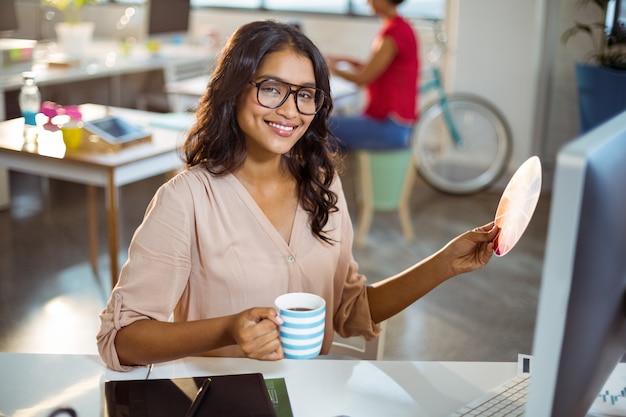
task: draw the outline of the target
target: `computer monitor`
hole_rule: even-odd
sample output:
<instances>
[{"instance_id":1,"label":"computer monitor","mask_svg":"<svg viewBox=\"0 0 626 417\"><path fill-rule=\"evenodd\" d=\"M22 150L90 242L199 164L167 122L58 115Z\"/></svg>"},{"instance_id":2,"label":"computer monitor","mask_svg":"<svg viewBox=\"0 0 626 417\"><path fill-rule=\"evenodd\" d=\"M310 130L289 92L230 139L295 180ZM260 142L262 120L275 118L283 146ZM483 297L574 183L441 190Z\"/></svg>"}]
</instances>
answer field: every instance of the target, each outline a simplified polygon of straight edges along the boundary
<instances>
[{"instance_id":1,"label":"computer monitor","mask_svg":"<svg viewBox=\"0 0 626 417\"><path fill-rule=\"evenodd\" d=\"M155 40L157 39L164 42L172 42L183 41L186 37L188 33L191 7L190 0L150 0L148 4L147 34L149 39Z\"/></svg>"},{"instance_id":2,"label":"computer monitor","mask_svg":"<svg viewBox=\"0 0 626 417\"><path fill-rule=\"evenodd\" d=\"M626 351L626 328L624 291L626 287L626 111L564 146L557 155L552 199L533 347L533 360L526 416L537 417L584 417L612 372Z\"/></svg>"}]
</instances>

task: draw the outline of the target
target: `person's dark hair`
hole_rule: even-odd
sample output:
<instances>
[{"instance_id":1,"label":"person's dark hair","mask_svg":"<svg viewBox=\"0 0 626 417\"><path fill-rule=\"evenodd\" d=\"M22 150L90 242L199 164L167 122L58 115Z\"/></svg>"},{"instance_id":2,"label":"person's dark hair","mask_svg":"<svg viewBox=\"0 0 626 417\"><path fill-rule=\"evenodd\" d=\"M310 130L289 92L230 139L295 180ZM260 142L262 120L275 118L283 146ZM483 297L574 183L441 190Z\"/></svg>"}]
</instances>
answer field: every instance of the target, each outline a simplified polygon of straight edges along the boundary
<instances>
[{"instance_id":1,"label":"person's dark hair","mask_svg":"<svg viewBox=\"0 0 626 417\"><path fill-rule=\"evenodd\" d=\"M331 212L337 211L338 196L329 189L336 172L335 162L337 145L336 140L328 128L328 118L333 108L330 93L329 71L324 58L316 46L301 31L289 24L272 21L258 21L243 25L232 35L223 50L196 112L196 123L189 133L184 145L184 157L188 166L201 164L215 176L223 175L236 169L245 161L247 151L243 133L237 123L235 105L237 98L250 83L264 57L270 53L290 49L311 59L315 76L316 87L324 91L326 98L304 135L282 159L285 166L298 182L300 203L309 214L311 228L314 234L327 243L333 243L323 230L327 223Z\"/></svg>"}]
</instances>

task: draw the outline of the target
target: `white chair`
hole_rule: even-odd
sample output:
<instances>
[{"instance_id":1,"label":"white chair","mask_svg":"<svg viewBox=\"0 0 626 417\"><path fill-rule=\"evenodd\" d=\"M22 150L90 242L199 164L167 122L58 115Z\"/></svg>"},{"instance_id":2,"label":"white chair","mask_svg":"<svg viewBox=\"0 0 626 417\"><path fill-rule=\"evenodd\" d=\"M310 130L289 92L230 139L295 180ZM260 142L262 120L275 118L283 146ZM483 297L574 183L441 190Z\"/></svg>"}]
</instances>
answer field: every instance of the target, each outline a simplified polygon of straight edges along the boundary
<instances>
[{"instance_id":1,"label":"white chair","mask_svg":"<svg viewBox=\"0 0 626 417\"><path fill-rule=\"evenodd\" d=\"M386 327L387 326L386 321L380 322L381 331L378 337L367 342L363 337L356 337L344 338L336 334L329 354L332 356L350 357L362 360L382 360L384 352Z\"/></svg>"}]
</instances>

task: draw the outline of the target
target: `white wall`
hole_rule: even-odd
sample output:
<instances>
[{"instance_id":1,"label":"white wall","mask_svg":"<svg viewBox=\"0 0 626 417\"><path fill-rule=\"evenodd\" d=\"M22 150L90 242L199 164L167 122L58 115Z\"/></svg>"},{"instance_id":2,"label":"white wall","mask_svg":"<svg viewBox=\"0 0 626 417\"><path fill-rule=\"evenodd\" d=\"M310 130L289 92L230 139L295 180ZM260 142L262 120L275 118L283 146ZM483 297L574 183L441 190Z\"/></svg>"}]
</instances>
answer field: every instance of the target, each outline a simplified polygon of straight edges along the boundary
<instances>
[{"instance_id":1,"label":"white wall","mask_svg":"<svg viewBox=\"0 0 626 417\"><path fill-rule=\"evenodd\" d=\"M489 0L453 0L448 2L448 19L457 23L449 28L450 44L450 55L449 60L451 67L448 87L454 91L473 93L482 96L493 104L503 113L511 128L514 144L512 159L509 169L512 171L531 155L535 153L534 144L535 105L537 98L537 87L539 80L540 45L542 33L536 10L543 1Z\"/></svg>"}]
</instances>

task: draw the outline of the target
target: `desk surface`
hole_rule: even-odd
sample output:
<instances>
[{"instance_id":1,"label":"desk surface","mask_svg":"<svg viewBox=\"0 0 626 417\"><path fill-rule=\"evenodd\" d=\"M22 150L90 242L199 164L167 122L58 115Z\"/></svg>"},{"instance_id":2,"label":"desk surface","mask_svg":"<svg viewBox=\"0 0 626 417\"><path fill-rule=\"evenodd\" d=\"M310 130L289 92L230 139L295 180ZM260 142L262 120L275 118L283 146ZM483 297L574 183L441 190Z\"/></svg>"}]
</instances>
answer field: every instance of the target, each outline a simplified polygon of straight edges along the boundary
<instances>
[{"instance_id":1,"label":"desk surface","mask_svg":"<svg viewBox=\"0 0 626 417\"><path fill-rule=\"evenodd\" d=\"M285 378L294 415L298 417L332 417L342 415L353 417L409 416L414 417L444 417L462 405L514 376L518 366L514 363L375 361L317 359L304 361L294 360L267 362L246 359L221 358L189 358L182 360L155 365L148 378L163 378L260 372L267 378ZM77 410L79 417L98 416L102 408L103 384L105 380L146 379L148 369L143 367L128 373L119 373L106 369L99 357L91 355L61 355L0 353L0 371L6 381L0 393L0 412L13 417L44 417L55 407L70 406Z\"/></svg>"},{"instance_id":2,"label":"desk surface","mask_svg":"<svg viewBox=\"0 0 626 417\"><path fill-rule=\"evenodd\" d=\"M51 160L62 160L66 167L72 164L86 168L90 167L100 169L111 170L169 153L175 161L170 169L176 169L182 167L183 163L176 153L185 139L184 131L176 131L150 126L152 120L160 116L157 114L143 111L117 108L98 105L87 104L80 107L86 121L103 117L108 114L117 115L134 124L146 127L152 135L151 141L143 143L133 144L119 151L113 152L102 152L84 149L66 152L66 148L62 139L62 134L60 130L54 132L42 130L37 145L25 145L22 135L24 120L20 118L0 122L0 158L6 167L23 171L28 171L23 158L44 163ZM68 172L66 176L61 175L59 179L75 180L75 173ZM124 185L129 182L118 176L115 180L118 185ZM91 181L85 178L82 182L103 185L100 181ZM44 172L30 172L37 175L47 174L54 177L54 173ZM12 161L19 165L15 167Z\"/></svg>"}]
</instances>

